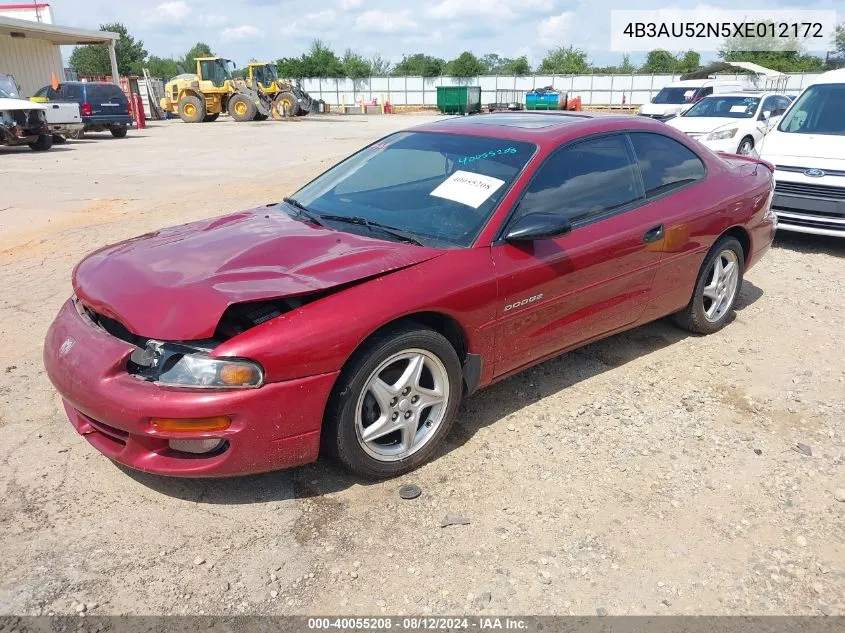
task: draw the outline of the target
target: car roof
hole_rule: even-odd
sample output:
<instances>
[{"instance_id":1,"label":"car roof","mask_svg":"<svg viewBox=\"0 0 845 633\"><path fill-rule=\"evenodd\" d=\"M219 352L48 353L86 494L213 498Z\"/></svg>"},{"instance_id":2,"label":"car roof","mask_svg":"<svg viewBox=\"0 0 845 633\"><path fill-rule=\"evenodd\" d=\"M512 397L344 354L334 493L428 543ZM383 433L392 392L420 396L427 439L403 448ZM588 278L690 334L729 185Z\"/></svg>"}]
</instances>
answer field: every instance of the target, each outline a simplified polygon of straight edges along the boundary
<instances>
[{"instance_id":1,"label":"car roof","mask_svg":"<svg viewBox=\"0 0 845 633\"><path fill-rule=\"evenodd\" d=\"M669 128L663 123L650 118L631 115L555 111L492 113L442 119L410 128L413 132L435 132L529 142L541 145L556 145L567 140L597 133L628 129L666 133Z\"/></svg>"}]
</instances>

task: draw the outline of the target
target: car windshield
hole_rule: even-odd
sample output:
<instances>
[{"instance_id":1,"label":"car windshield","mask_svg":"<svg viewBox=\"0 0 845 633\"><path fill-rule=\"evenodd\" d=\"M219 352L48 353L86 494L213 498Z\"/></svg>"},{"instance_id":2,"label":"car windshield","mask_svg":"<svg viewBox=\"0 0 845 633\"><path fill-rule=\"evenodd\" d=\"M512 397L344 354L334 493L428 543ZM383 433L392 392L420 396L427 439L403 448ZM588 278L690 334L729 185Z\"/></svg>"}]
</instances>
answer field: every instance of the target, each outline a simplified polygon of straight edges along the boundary
<instances>
[{"instance_id":1,"label":"car windshield","mask_svg":"<svg viewBox=\"0 0 845 633\"><path fill-rule=\"evenodd\" d=\"M469 247L504 196L511 184L533 155L537 146L525 142L452 134L416 132L401 132L385 138L347 159L293 194L292 198L314 214L362 219L401 230L423 243L439 246ZM366 232L368 227L343 224L344 230L350 227Z\"/></svg>"},{"instance_id":2,"label":"car windshield","mask_svg":"<svg viewBox=\"0 0 845 633\"><path fill-rule=\"evenodd\" d=\"M749 118L753 117L760 102L760 97L726 96L716 96L704 98L682 115L686 117L709 117L732 118Z\"/></svg>"},{"instance_id":3,"label":"car windshield","mask_svg":"<svg viewBox=\"0 0 845 633\"><path fill-rule=\"evenodd\" d=\"M0 98L12 98L11 95L10 95L1 88L0 89Z\"/></svg>"},{"instance_id":4,"label":"car windshield","mask_svg":"<svg viewBox=\"0 0 845 633\"><path fill-rule=\"evenodd\" d=\"M651 101L655 104L684 104L692 101L698 89L696 88L677 87L671 88L667 87L660 90Z\"/></svg>"},{"instance_id":5,"label":"car windshield","mask_svg":"<svg viewBox=\"0 0 845 633\"><path fill-rule=\"evenodd\" d=\"M845 135L845 84L818 84L808 88L797 100L785 115L778 128L781 132L794 133L834 135Z\"/></svg>"}]
</instances>

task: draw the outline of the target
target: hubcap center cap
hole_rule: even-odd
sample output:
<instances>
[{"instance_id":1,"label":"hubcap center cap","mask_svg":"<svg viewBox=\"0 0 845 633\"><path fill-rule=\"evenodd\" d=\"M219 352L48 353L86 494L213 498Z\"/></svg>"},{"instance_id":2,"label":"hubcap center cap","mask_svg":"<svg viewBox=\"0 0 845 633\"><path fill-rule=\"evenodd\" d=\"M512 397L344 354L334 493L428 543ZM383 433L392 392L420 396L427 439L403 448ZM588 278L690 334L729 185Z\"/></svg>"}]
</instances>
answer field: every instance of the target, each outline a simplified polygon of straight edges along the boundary
<instances>
[{"instance_id":1,"label":"hubcap center cap","mask_svg":"<svg viewBox=\"0 0 845 633\"><path fill-rule=\"evenodd\" d=\"M398 404L398 409L402 412L407 412L410 408L410 401L407 399L402 399Z\"/></svg>"}]
</instances>

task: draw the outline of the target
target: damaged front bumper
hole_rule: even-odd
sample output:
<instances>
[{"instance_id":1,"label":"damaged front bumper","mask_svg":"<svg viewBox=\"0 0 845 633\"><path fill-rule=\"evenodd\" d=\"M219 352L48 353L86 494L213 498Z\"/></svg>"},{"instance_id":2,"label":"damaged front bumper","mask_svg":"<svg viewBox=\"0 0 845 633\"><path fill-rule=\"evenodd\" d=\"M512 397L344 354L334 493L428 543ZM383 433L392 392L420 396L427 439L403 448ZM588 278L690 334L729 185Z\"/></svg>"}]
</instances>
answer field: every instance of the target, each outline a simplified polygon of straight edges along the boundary
<instances>
[{"instance_id":1,"label":"damaged front bumper","mask_svg":"<svg viewBox=\"0 0 845 633\"><path fill-rule=\"evenodd\" d=\"M320 431L325 405L337 373L325 374L289 381L265 384L259 388L234 390L200 390L166 387L142 380L129 374L125 369L135 346L111 335L80 314L70 299L65 303L49 330L44 344L44 362L49 378L62 397L65 409L74 428L98 450L111 459L131 468L156 474L187 477L233 476L276 470L315 461L318 455ZM182 420L223 416L230 418L228 427L220 431L187 432L161 431L152 424L153 419ZM220 440L218 449L205 455L174 450L172 440Z\"/></svg>"},{"instance_id":2,"label":"damaged front bumper","mask_svg":"<svg viewBox=\"0 0 845 633\"><path fill-rule=\"evenodd\" d=\"M7 111L0 111L0 144L11 145L21 145L36 142L41 135L50 133L43 111L39 110L11 110Z\"/></svg>"}]
</instances>

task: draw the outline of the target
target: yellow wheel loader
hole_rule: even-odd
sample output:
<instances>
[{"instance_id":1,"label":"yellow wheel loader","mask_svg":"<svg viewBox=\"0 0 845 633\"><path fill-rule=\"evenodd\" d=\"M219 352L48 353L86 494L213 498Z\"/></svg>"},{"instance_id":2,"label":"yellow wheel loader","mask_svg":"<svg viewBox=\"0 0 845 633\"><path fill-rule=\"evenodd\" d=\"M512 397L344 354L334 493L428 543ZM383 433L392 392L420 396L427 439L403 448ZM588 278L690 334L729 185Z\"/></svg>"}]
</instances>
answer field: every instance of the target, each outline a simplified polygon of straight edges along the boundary
<instances>
[{"instance_id":1,"label":"yellow wheel loader","mask_svg":"<svg viewBox=\"0 0 845 633\"><path fill-rule=\"evenodd\" d=\"M306 115L310 110L312 102L311 96L292 82L280 79L276 65L269 63L250 63L247 67L246 80L248 84L266 95L272 102L271 111L274 118L278 120L283 118Z\"/></svg>"},{"instance_id":2,"label":"yellow wheel loader","mask_svg":"<svg viewBox=\"0 0 845 633\"><path fill-rule=\"evenodd\" d=\"M230 67L234 68L233 61L220 57L200 57L196 59L196 74L181 74L170 80L165 86L165 96L159 101L163 111L178 115L186 123L210 122L216 120L222 112L227 112L236 121L264 120L269 117L272 103L268 95L254 87L249 81L233 78Z\"/></svg>"}]
</instances>

